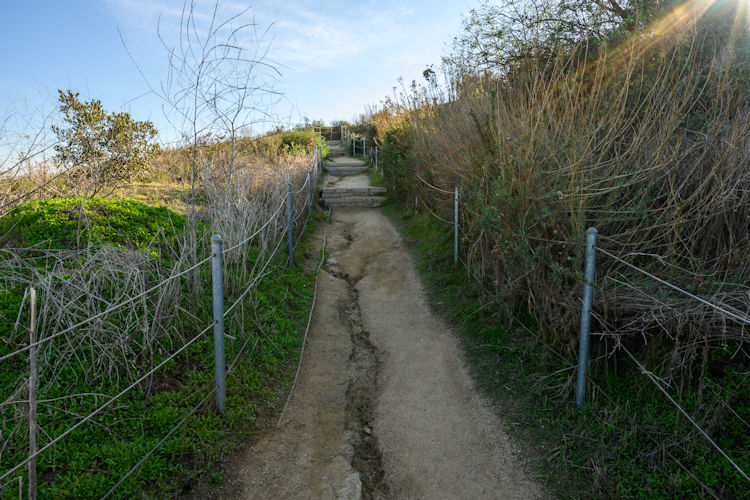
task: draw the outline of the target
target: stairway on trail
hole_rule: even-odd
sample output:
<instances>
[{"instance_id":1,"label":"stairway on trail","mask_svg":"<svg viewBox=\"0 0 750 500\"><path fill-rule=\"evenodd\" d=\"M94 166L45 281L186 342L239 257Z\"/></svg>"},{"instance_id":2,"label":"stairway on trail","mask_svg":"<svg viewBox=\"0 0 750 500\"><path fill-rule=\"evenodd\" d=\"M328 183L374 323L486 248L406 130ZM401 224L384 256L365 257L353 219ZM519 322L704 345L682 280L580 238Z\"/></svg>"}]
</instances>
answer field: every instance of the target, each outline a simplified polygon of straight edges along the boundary
<instances>
[{"instance_id":1,"label":"stairway on trail","mask_svg":"<svg viewBox=\"0 0 750 500\"><path fill-rule=\"evenodd\" d=\"M321 194L325 206L333 208L344 207L379 207L388 199L380 195L386 193L386 188L371 186L367 172L369 167L363 161L347 156L348 152L341 146L340 141L329 141L329 160L325 163L324 167L328 175L324 181L324 186Z\"/></svg>"}]
</instances>

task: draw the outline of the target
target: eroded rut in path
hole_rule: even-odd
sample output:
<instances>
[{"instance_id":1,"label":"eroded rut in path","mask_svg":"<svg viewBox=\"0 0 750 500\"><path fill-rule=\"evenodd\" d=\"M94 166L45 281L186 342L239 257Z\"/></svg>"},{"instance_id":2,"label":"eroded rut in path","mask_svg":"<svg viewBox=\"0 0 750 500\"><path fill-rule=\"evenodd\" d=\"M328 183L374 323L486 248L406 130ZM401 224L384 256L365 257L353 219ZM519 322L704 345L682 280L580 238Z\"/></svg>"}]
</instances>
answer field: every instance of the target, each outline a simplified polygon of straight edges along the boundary
<instances>
[{"instance_id":1,"label":"eroded rut in path","mask_svg":"<svg viewBox=\"0 0 750 500\"><path fill-rule=\"evenodd\" d=\"M370 341L368 333L362 325L356 290L350 289L351 300L346 312L351 323L353 334L353 347L349 362L349 386L347 391L348 411L355 435L354 450L352 465L359 473L363 483L362 498L373 498L374 493L380 497L387 496L387 488L385 483L380 451L377 445L377 439L372 432L372 409L376 399L377 378L380 362L377 350Z\"/></svg>"},{"instance_id":2,"label":"eroded rut in path","mask_svg":"<svg viewBox=\"0 0 750 500\"><path fill-rule=\"evenodd\" d=\"M332 223L323 226L315 237L321 241L326 230L326 261L319 274L318 295L300 376L280 427L261 436L228 471L228 480L236 486L227 497L345 499L372 498L543 498L542 489L526 476L515 449L501 428L494 413L475 390L454 335L430 310L414 265L397 232L379 210L353 208L334 211Z\"/></svg>"},{"instance_id":3,"label":"eroded rut in path","mask_svg":"<svg viewBox=\"0 0 750 500\"><path fill-rule=\"evenodd\" d=\"M353 451L352 466L359 474L362 481L362 498L383 498L388 496L380 453L372 427L372 410L377 397L377 380L381 361L377 350L370 340L369 334L363 326L356 285L362 275L352 276L343 271L339 265L343 253L350 248L353 240L348 224L336 218L333 223L333 229L343 237L343 241L334 239L334 246L331 250L331 255L327 261L327 270L329 274L346 281L349 287L349 301L340 313L350 326L352 338L352 348L348 363L348 388L346 392L349 427L352 432L353 442Z\"/></svg>"}]
</instances>

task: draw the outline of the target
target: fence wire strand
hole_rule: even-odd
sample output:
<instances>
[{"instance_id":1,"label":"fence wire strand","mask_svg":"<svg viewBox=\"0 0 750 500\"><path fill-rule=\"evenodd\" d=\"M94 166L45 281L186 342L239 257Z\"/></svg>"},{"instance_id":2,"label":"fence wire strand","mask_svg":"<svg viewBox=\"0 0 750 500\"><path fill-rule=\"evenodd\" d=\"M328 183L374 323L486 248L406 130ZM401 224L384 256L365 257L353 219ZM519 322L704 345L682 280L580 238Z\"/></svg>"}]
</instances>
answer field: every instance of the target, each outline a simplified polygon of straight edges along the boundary
<instances>
[{"instance_id":1,"label":"fence wire strand","mask_svg":"<svg viewBox=\"0 0 750 500\"><path fill-rule=\"evenodd\" d=\"M419 174L415 172L416 177L422 182L426 185L433 189L443 193L451 194L451 196L455 192L451 190L447 190L439 188L431 184L422 178Z\"/></svg>"},{"instance_id":2,"label":"fence wire strand","mask_svg":"<svg viewBox=\"0 0 750 500\"><path fill-rule=\"evenodd\" d=\"M300 188L296 191L294 191L294 194L298 194L304 190L307 185L309 181L309 177L306 176L306 180L305 181Z\"/></svg>"},{"instance_id":3,"label":"fence wire strand","mask_svg":"<svg viewBox=\"0 0 750 500\"><path fill-rule=\"evenodd\" d=\"M653 279L658 282L675 290L704 304L746 325L750 325L750 320L737 314L727 310L709 301L689 292L650 273L622 259L599 247L595 246L595 250L603 253L608 256L632 269L637 271Z\"/></svg>"},{"instance_id":4,"label":"fence wire strand","mask_svg":"<svg viewBox=\"0 0 750 500\"><path fill-rule=\"evenodd\" d=\"M324 232L321 254L321 259L319 262L316 272L316 279L313 298L311 306L310 313L303 338L303 339L299 361L293 383L277 424L277 428L281 425L286 409L290 401L301 369L305 348L307 338L317 297L318 283L318 276L325 258L326 236L328 232Z\"/></svg>"},{"instance_id":5,"label":"fence wire strand","mask_svg":"<svg viewBox=\"0 0 750 500\"><path fill-rule=\"evenodd\" d=\"M259 234L273 221L284 206L286 202L286 198L284 196L281 202L276 210L264 224L250 236L241 242L236 244L233 246L222 250L222 254L225 254L245 244Z\"/></svg>"},{"instance_id":6,"label":"fence wire strand","mask_svg":"<svg viewBox=\"0 0 750 500\"><path fill-rule=\"evenodd\" d=\"M108 314L143 297L160 288L167 283L184 275L210 261L211 257L209 256L177 274L170 276L161 282L142 292L124 301L109 307L105 310L80 322L24 347L13 352L0 357L0 362L4 361L14 356L27 351L32 348L50 341L74 330Z\"/></svg>"},{"instance_id":7,"label":"fence wire strand","mask_svg":"<svg viewBox=\"0 0 750 500\"><path fill-rule=\"evenodd\" d=\"M426 203L422 200L421 200L424 207L431 215L440 221L447 224L453 225L455 221L449 221L445 219L442 218L433 212Z\"/></svg>"},{"instance_id":8,"label":"fence wire strand","mask_svg":"<svg viewBox=\"0 0 750 500\"><path fill-rule=\"evenodd\" d=\"M628 356L651 381L699 432L741 475L745 480L750 481L750 478L723 450L701 427L671 396L662 386L658 381L656 376L654 375L641 364L624 345L620 344L619 348L623 349Z\"/></svg>"},{"instance_id":9,"label":"fence wire strand","mask_svg":"<svg viewBox=\"0 0 750 500\"><path fill-rule=\"evenodd\" d=\"M152 375L168 362L173 359L202 337L207 332L213 327L213 321L212 323L172 354L130 385L114 396L95 410L34 453L29 455L26 459L5 473L0 477L0 481L2 481L58 442L82 425L90 420L138 385Z\"/></svg>"},{"instance_id":10,"label":"fence wire strand","mask_svg":"<svg viewBox=\"0 0 750 500\"><path fill-rule=\"evenodd\" d=\"M246 289L235 301L224 313L225 318L240 302L250 291L253 288L259 283L266 274L263 273L267 267L270 263L280 247L284 240L284 238L280 237L276 246L271 254L267 259L266 262L255 278L251 282Z\"/></svg>"}]
</instances>

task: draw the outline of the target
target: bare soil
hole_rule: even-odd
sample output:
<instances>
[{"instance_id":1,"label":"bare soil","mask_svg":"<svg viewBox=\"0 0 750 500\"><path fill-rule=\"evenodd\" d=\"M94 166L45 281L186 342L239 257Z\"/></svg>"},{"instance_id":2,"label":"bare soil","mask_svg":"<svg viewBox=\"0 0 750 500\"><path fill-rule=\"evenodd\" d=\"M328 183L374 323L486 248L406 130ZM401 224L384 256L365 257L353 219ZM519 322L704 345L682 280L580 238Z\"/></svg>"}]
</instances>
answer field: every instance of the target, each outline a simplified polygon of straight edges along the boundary
<instances>
[{"instance_id":1,"label":"bare soil","mask_svg":"<svg viewBox=\"0 0 750 500\"><path fill-rule=\"evenodd\" d=\"M541 498L546 496L540 486L529 478L521 464L520 455L503 430L496 414L476 391L454 334L430 309L412 258L392 224L378 209L356 208L333 211L331 225L321 225L315 237L320 246L325 231L327 259L318 277L318 294L300 375L280 426L255 441L227 468L227 481L234 486L224 491L233 498L306 498L326 499L393 498L467 499L490 498Z\"/></svg>"}]
</instances>

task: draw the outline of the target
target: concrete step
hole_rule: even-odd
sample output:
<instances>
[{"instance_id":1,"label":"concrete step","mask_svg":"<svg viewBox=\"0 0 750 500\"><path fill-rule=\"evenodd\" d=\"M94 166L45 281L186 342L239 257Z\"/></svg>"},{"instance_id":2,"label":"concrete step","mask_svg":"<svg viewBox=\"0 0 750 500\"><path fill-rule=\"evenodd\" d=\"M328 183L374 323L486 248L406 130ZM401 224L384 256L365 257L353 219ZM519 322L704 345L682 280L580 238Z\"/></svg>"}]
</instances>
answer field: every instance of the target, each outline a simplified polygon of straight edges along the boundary
<instances>
[{"instance_id":1,"label":"concrete step","mask_svg":"<svg viewBox=\"0 0 750 500\"><path fill-rule=\"evenodd\" d=\"M340 198L350 196L369 196L386 193L387 189L384 187L379 187L372 186L368 187L337 188L326 188L322 189L322 196L324 199L335 198Z\"/></svg>"},{"instance_id":2,"label":"concrete step","mask_svg":"<svg viewBox=\"0 0 750 500\"><path fill-rule=\"evenodd\" d=\"M325 166L335 166L333 167L342 166L365 166L366 164L365 162L354 158L348 157L345 155L344 157L340 157L335 160L325 162Z\"/></svg>"},{"instance_id":3,"label":"concrete step","mask_svg":"<svg viewBox=\"0 0 750 500\"><path fill-rule=\"evenodd\" d=\"M357 165L338 164L334 165L326 165L325 170L331 175L339 177L355 175L366 173L369 168L365 165Z\"/></svg>"},{"instance_id":4,"label":"concrete step","mask_svg":"<svg viewBox=\"0 0 750 500\"><path fill-rule=\"evenodd\" d=\"M346 197L328 199L324 199L324 203L326 207L334 208L351 207L370 207L372 208L382 206L387 200L387 198L378 196L348 196Z\"/></svg>"}]
</instances>

